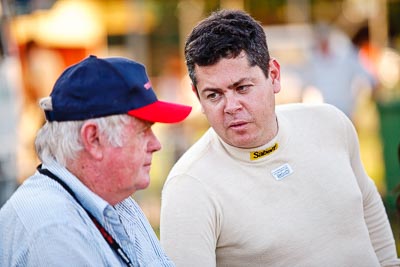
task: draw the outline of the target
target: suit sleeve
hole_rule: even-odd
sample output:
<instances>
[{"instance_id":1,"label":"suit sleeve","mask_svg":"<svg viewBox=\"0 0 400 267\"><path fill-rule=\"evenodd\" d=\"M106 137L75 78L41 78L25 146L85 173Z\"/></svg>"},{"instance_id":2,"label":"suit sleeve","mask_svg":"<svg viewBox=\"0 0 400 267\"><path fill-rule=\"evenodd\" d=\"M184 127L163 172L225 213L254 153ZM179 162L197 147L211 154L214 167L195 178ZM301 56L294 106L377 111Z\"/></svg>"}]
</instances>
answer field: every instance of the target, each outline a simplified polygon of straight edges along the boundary
<instances>
[{"instance_id":1,"label":"suit sleeve","mask_svg":"<svg viewBox=\"0 0 400 267\"><path fill-rule=\"evenodd\" d=\"M178 176L168 180L163 189L162 196L161 218L160 225L160 241L167 254L178 267L191 266L195 267L199 266L216 266L216 258L215 251L219 229L219 218L220 210L215 198L208 188L199 181L189 176Z\"/></svg>"},{"instance_id":2,"label":"suit sleeve","mask_svg":"<svg viewBox=\"0 0 400 267\"><path fill-rule=\"evenodd\" d=\"M343 120L345 123L347 140L347 144L349 148L351 164L353 169L363 198L364 216L365 222L368 229L372 245L380 262L381 266L400 266L400 261L397 257L396 247L393 234L383 202L374 182L367 174L363 166L360 155L359 143L356 131L352 123L343 114Z\"/></svg>"}]
</instances>

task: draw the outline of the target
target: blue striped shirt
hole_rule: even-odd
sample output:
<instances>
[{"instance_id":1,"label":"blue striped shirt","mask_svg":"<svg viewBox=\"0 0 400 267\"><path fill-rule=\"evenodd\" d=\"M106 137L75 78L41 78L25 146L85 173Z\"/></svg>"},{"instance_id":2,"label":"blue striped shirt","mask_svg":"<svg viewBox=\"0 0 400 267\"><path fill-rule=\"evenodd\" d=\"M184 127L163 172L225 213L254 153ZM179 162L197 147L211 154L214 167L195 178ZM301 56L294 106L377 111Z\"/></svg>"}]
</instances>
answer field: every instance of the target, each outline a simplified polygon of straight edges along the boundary
<instances>
[{"instance_id":1,"label":"blue striped shirt","mask_svg":"<svg viewBox=\"0 0 400 267\"><path fill-rule=\"evenodd\" d=\"M37 172L24 182L0 211L0 266L125 266L124 262L110 247L85 211L77 202L59 183ZM66 169L54 162L42 167L50 170L68 185L81 203L113 237L120 245L135 266L174 266L162 249L156 236L147 219L138 205L132 198L128 198L114 206L112 206L91 191Z\"/></svg>"}]
</instances>

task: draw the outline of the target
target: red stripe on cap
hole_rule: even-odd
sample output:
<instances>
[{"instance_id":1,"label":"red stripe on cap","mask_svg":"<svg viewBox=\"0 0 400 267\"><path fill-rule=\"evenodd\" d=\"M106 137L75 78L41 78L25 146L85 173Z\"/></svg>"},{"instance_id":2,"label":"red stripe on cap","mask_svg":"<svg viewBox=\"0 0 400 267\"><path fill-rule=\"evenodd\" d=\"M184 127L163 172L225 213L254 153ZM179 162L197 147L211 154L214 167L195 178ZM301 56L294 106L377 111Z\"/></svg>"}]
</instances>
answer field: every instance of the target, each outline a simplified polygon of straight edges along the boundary
<instances>
[{"instance_id":1,"label":"red stripe on cap","mask_svg":"<svg viewBox=\"0 0 400 267\"><path fill-rule=\"evenodd\" d=\"M161 101L157 101L153 103L138 109L128 111L127 113L132 116L148 121L153 122L172 123L176 123L181 121L185 119L190 113L192 109L192 107L184 105L166 102Z\"/></svg>"}]
</instances>

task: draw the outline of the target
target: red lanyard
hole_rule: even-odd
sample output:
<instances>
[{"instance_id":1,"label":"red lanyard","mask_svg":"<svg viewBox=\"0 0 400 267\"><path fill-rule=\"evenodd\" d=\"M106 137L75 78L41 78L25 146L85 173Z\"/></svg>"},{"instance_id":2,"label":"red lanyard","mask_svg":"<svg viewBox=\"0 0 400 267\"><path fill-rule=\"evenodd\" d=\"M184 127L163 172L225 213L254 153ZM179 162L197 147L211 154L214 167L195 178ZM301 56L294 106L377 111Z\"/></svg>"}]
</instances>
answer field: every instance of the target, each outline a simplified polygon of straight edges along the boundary
<instances>
[{"instance_id":1,"label":"red lanyard","mask_svg":"<svg viewBox=\"0 0 400 267\"><path fill-rule=\"evenodd\" d=\"M134 266L130 259L117 242L107 231L90 212L86 209L85 209L69 186L57 176L47 169L42 169L41 164L36 169L42 174L49 177L57 182L68 192L87 213L104 238L109 245L121 258L126 264L128 266L132 267Z\"/></svg>"}]
</instances>

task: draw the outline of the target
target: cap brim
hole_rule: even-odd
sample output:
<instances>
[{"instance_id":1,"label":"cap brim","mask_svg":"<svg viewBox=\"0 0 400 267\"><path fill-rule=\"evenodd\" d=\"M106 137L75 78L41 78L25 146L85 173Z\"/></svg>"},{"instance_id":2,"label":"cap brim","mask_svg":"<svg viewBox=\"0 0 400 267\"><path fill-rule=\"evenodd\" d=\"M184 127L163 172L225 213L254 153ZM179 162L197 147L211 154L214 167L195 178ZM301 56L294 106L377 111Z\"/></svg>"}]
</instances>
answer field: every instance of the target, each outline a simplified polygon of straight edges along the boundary
<instances>
[{"instance_id":1,"label":"cap brim","mask_svg":"<svg viewBox=\"0 0 400 267\"><path fill-rule=\"evenodd\" d=\"M129 115L148 121L154 122L169 123L175 123L179 122L183 120L191 113L192 107L184 105L166 102L160 101L156 101L156 102L134 110L128 111Z\"/></svg>"}]
</instances>

